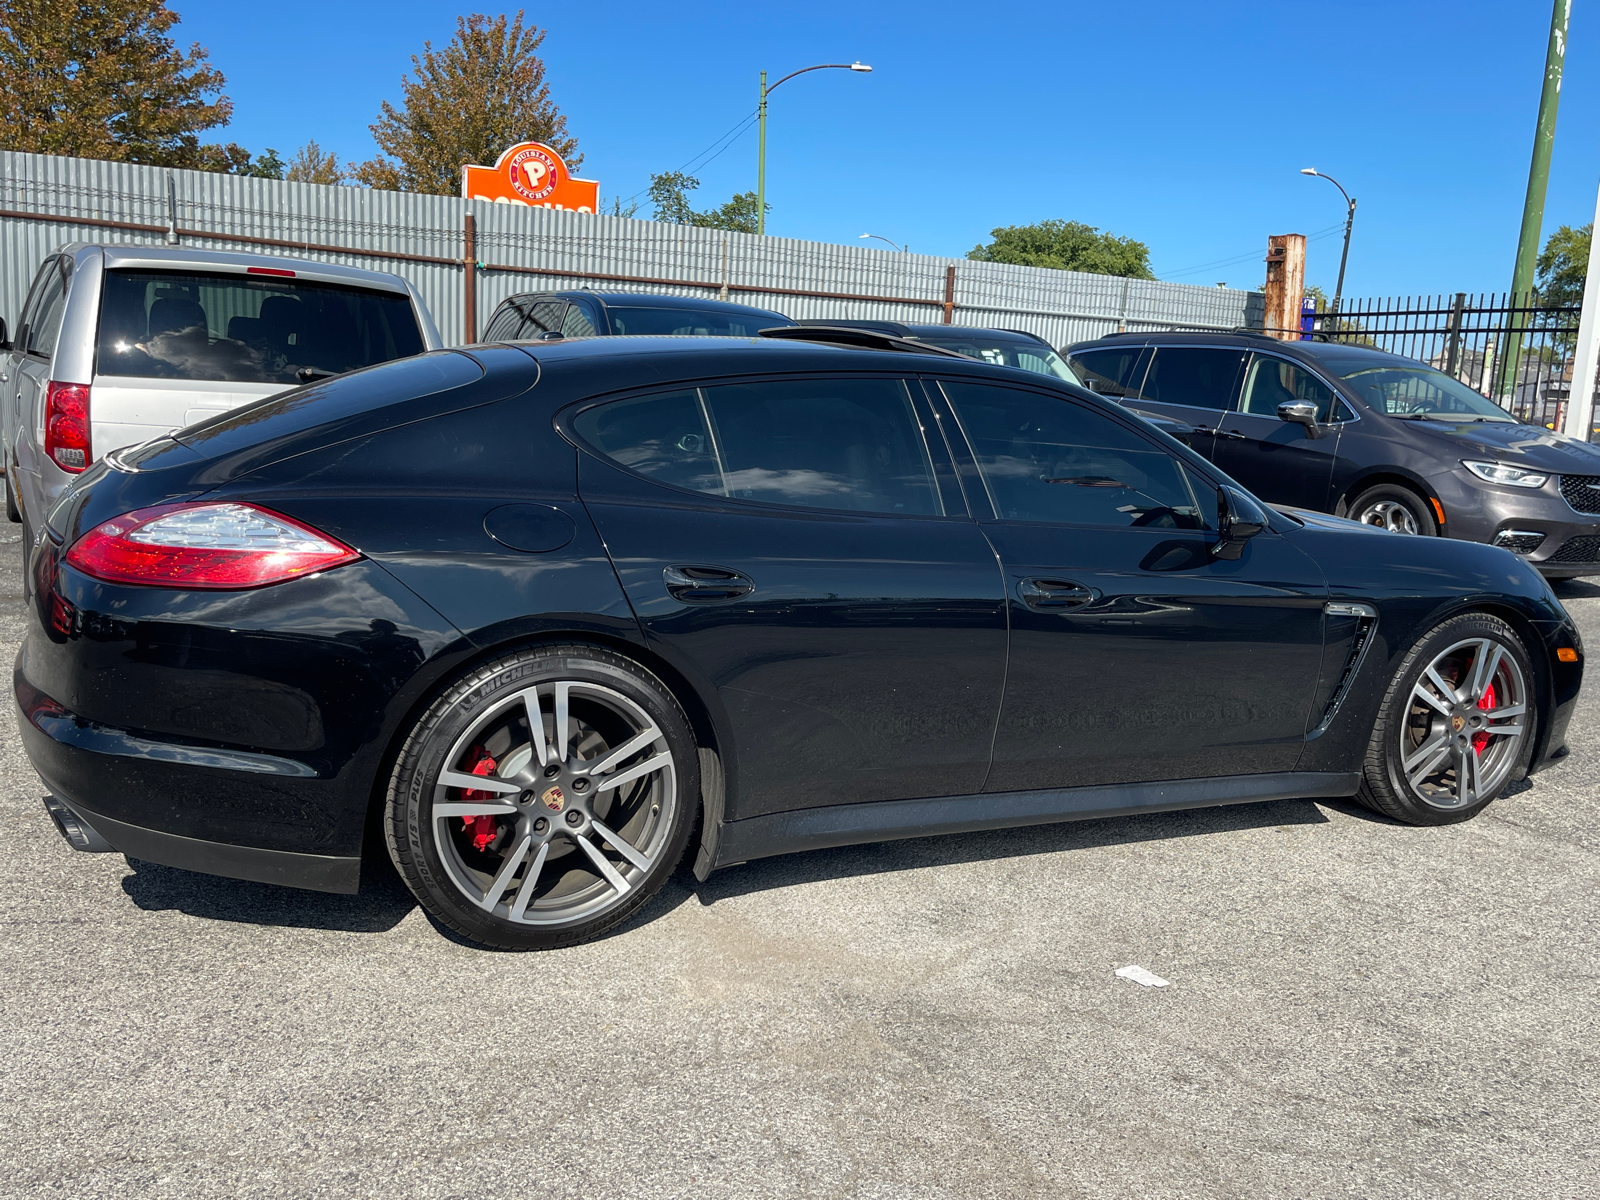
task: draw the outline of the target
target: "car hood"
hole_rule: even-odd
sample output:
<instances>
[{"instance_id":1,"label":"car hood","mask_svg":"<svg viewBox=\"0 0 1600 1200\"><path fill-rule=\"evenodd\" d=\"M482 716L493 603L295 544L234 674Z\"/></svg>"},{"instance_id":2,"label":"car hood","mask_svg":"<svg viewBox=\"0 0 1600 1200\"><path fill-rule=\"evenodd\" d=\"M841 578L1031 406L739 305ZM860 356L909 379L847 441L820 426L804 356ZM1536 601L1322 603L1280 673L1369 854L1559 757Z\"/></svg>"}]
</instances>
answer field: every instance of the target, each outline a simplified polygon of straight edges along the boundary
<instances>
[{"instance_id":1,"label":"car hood","mask_svg":"<svg viewBox=\"0 0 1600 1200\"><path fill-rule=\"evenodd\" d=\"M1297 520L1303 525L1323 529L1395 536L1386 528L1367 524L1321 512L1281 505L1272 505L1273 508Z\"/></svg>"},{"instance_id":2,"label":"car hood","mask_svg":"<svg viewBox=\"0 0 1600 1200\"><path fill-rule=\"evenodd\" d=\"M1496 422L1469 422L1458 424L1427 420L1406 422L1430 439L1438 439L1452 444L1454 453L1463 458L1491 459L1513 465L1559 473L1600 474L1600 447L1538 426Z\"/></svg>"}]
</instances>

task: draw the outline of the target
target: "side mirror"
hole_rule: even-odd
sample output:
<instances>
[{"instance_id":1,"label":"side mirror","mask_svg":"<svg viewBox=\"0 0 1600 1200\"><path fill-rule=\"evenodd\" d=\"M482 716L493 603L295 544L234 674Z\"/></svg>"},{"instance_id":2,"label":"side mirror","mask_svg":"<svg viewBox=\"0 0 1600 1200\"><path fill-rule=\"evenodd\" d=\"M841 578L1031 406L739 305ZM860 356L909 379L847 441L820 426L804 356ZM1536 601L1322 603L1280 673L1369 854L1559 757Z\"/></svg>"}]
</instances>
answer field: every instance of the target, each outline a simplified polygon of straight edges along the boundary
<instances>
[{"instance_id":1,"label":"side mirror","mask_svg":"<svg viewBox=\"0 0 1600 1200\"><path fill-rule=\"evenodd\" d=\"M8 336L8 330L4 320L0 317L0 350L8 351L12 348Z\"/></svg>"},{"instance_id":2,"label":"side mirror","mask_svg":"<svg viewBox=\"0 0 1600 1200\"><path fill-rule=\"evenodd\" d=\"M1253 499L1234 488L1219 486L1217 491L1219 540L1212 548L1212 556L1219 559L1236 560L1240 558L1246 541L1262 532L1269 525L1267 516Z\"/></svg>"},{"instance_id":3,"label":"side mirror","mask_svg":"<svg viewBox=\"0 0 1600 1200\"><path fill-rule=\"evenodd\" d=\"M1307 437L1312 438L1320 437L1322 433L1317 421L1316 405L1308 401L1292 401L1279 404L1277 408L1277 414L1280 420L1301 425L1305 428Z\"/></svg>"}]
</instances>

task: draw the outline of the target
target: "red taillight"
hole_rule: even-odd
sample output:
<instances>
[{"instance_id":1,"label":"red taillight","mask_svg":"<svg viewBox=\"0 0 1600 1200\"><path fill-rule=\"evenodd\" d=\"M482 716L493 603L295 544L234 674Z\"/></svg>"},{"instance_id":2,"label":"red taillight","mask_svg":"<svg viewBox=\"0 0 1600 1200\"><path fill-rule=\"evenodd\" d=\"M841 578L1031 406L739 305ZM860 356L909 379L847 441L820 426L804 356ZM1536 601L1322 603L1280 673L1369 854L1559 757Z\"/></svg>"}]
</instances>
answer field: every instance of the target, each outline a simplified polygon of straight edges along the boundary
<instances>
[{"instance_id":1,"label":"red taillight","mask_svg":"<svg viewBox=\"0 0 1600 1200\"><path fill-rule=\"evenodd\" d=\"M73 473L82 472L89 465L91 454L90 440L89 389L87 385L55 382L48 383L45 421L45 454L62 469Z\"/></svg>"},{"instance_id":2,"label":"red taillight","mask_svg":"<svg viewBox=\"0 0 1600 1200\"><path fill-rule=\"evenodd\" d=\"M295 274L294 270L259 267L248 267L247 273L252 274L294 278Z\"/></svg>"},{"instance_id":3,"label":"red taillight","mask_svg":"<svg viewBox=\"0 0 1600 1200\"><path fill-rule=\"evenodd\" d=\"M353 562L360 554L340 542L288 517L248 503L189 503L163 505L131 512L98 525L80 537L67 552L65 562L85 574L111 582L182 589L251 589Z\"/></svg>"}]
</instances>

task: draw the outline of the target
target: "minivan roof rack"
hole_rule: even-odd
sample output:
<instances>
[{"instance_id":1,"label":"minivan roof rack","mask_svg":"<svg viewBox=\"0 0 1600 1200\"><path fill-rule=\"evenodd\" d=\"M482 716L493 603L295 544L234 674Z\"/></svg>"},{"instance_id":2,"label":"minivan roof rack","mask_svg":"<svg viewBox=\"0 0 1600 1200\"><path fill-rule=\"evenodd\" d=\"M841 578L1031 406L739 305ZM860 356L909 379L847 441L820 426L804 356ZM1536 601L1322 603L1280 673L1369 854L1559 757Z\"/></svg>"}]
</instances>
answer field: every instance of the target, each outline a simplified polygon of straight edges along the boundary
<instances>
[{"instance_id":1,"label":"minivan roof rack","mask_svg":"<svg viewBox=\"0 0 1600 1200\"><path fill-rule=\"evenodd\" d=\"M767 338L802 341L870 349L885 350L954 357L970 362L971 358L956 351L917 340L857 327L807 325L774 327L760 330L758 335Z\"/></svg>"}]
</instances>

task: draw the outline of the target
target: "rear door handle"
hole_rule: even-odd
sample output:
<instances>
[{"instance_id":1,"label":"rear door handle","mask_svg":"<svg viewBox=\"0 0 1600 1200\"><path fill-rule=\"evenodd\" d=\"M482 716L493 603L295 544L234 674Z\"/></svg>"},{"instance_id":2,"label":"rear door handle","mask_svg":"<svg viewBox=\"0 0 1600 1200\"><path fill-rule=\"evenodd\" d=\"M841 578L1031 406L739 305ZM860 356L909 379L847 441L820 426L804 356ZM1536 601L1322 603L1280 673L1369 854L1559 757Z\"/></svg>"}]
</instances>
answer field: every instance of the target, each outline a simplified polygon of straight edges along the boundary
<instances>
[{"instance_id":1,"label":"rear door handle","mask_svg":"<svg viewBox=\"0 0 1600 1200\"><path fill-rule=\"evenodd\" d=\"M1224 430L1219 428L1215 432L1217 437L1227 438L1237 440L1248 440L1248 435L1239 431L1233 430Z\"/></svg>"},{"instance_id":2,"label":"rear door handle","mask_svg":"<svg viewBox=\"0 0 1600 1200\"><path fill-rule=\"evenodd\" d=\"M1034 610L1056 612L1081 607L1093 602L1099 595L1096 591L1071 581L1056 579L1037 578L1020 581L1019 592L1025 604Z\"/></svg>"},{"instance_id":3,"label":"rear door handle","mask_svg":"<svg viewBox=\"0 0 1600 1200\"><path fill-rule=\"evenodd\" d=\"M680 602L688 604L706 604L724 602L741 598L753 592L755 583L746 575L733 569L704 565L683 565L664 567L663 577L668 594Z\"/></svg>"}]
</instances>

